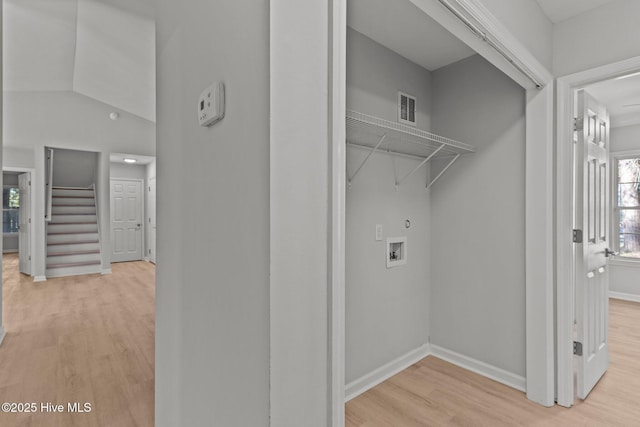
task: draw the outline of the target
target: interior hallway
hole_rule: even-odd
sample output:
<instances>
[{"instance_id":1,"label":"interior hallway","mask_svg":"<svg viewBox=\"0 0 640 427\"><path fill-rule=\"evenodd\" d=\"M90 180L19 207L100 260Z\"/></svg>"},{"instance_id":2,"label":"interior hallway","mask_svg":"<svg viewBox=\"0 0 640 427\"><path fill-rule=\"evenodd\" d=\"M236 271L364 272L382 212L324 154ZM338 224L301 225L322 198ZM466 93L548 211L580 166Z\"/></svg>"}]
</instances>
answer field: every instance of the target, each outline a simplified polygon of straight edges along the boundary
<instances>
[{"instance_id":1,"label":"interior hallway","mask_svg":"<svg viewBox=\"0 0 640 427\"><path fill-rule=\"evenodd\" d=\"M527 400L523 393L433 357L425 359L347 403L346 408L346 427L357 427L459 425L472 426L507 426L516 425L539 426L637 426L640 419L640 326L640 304L612 299L610 303L610 315L609 336L611 365L607 373L584 402L579 401L572 409L559 407L545 408Z\"/></svg>"},{"instance_id":2,"label":"interior hallway","mask_svg":"<svg viewBox=\"0 0 640 427\"><path fill-rule=\"evenodd\" d=\"M52 279L42 283L33 283L31 278L18 274L18 254L4 254L3 259L3 290L4 322L7 334L0 349L0 402L25 402L65 404L65 413L16 414L0 412L0 426L154 426L155 270L154 265L146 262L135 262L112 264L112 275L91 275ZM91 403L91 413L70 414L66 412L67 402Z\"/></svg>"}]
</instances>

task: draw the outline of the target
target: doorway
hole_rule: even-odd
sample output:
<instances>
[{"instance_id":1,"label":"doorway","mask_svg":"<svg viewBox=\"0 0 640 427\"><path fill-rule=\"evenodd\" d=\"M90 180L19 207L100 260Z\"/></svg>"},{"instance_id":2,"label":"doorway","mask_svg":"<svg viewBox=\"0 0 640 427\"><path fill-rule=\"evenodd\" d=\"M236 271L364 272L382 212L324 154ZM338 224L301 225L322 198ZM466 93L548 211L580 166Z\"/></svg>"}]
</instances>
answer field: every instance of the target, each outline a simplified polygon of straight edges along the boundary
<instances>
[{"instance_id":1,"label":"doorway","mask_svg":"<svg viewBox=\"0 0 640 427\"><path fill-rule=\"evenodd\" d=\"M142 227L144 207L142 190L143 184L142 180L126 179L111 179L110 185L111 191L111 237L112 247L111 262L118 262L135 261L142 260L143 252L143 231Z\"/></svg>"},{"instance_id":2,"label":"doorway","mask_svg":"<svg viewBox=\"0 0 640 427\"><path fill-rule=\"evenodd\" d=\"M32 208L33 204L31 186L33 171L29 169L13 168L3 168L3 253L18 253L18 266L19 272L28 276L32 275L32 257L33 239L31 225L33 214Z\"/></svg>"},{"instance_id":3,"label":"doorway","mask_svg":"<svg viewBox=\"0 0 640 427\"><path fill-rule=\"evenodd\" d=\"M634 263L629 260L621 260L614 255L615 249L624 248L624 240L626 234L621 225L625 219L621 210L614 207L620 202L620 186L608 184L609 179L613 184L619 175L614 171L619 168L615 160L605 163L609 170L602 178L586 185L587 191L580 192L582 177L577 166L578 159L574 160L574 139L592 133L596 136L595 145L602 146L607 143L597 136L603 134L608 135L600 120L595 120L596 129L592 132L589 122L583 125L580 120L582 113L576 108L579 92L588 91L603 103L612 114L611 139L611 150L616 152L616 120L619 125L624 118L620 114L633 103L616 91L615 87L629 85L640 69L640 57L575 74L558 79L558 134L557 225L558 229L557 272L557 395L557 404L568 407L573 405L576 397L586 398L589 388L583 387L584 383L596 384L601 375L591 381L581 381L580 375L590 376L589 372L574 374L574 363L581 365L586 359L593 359L594 346L581 342L584 337L581 331L592 329L591 336L597 336L598 326L604 335L604 341L596 347L603 349L607 347L608 315L603 304L603 310L591 312L586 307L594 308L594 295L600 295L607 306L610 295L608 280L603 280L595 293L590 290L589 283L601 277L609 276L617 263ZM582 241L591 243L595 239L607 244L600 251L606 258L606 263L594 269L581 268ZM608 194L603 196L614 208L606 208L594 216L600 220L594 222L586 215L587 221L578 221L582 211L581 193L587 198L587 208L590 202L598 202L597 189L604 185ZM607 364L601 364L600 375L606 368ZM593 235L594 229L603 231ZM626 88L620 92L632 93ZM576 116L579 121L574 125Z\"/></svg>"}]
</instances>

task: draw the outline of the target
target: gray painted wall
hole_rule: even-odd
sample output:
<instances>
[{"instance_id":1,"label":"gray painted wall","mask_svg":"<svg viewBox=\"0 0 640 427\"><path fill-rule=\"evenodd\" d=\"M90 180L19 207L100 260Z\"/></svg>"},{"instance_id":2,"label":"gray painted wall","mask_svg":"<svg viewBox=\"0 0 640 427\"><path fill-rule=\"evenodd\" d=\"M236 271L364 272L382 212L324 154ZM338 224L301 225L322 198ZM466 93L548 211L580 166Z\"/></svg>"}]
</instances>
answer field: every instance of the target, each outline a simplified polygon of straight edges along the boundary
<instances>
[{"instance_id":1,"label":"gray painted wall","mask_svg":"<svg viewBox=\"0 0 640 427\"><path fill-rule=\"evenodd\" d=\"M431 249L432 280L431 299L431 342L435 344L519 375L525 376L525 259L524 246L525 216L524 201L525 179L524 173L525 147L525 91L479 56L474 56L432 73L433 102L432 129L436 133L474 145L478 152L462 157L431 189L432 230Z\"/></svg>"},{"instance_id":2,"label":"gray painted wall","mask_svg":"<svg viewBox=\"0 0 640 427\"><path fill-rule=\"evenodd\" d=\"M142 165L133 165L121 163L110 162L110 178L139 179L146 181L146 166Z\"/></svg>"},{"instance_id":3,"label":"gray painted wall","mask_svg":"<svg viewBox=\"0 0 640 427\"><path fill-rule=\"evenodd\" d=\"M376 153L347 190L346 229L346 383L351 382L365 375L426 343L429 335L430 218L429 197L425 189L428 168L423 168L395 190L393 161L402 174L410 171L421 162L416 159ZM431 76L428 71L380 45L356 31L349 29L347 41L347 108L397 122L397 91L401 90L417 97L418 127L430 130ZM406 236L409 254L407 265L386 269L386 238ZM367 151L350 147L347 151L347 169L351 175L367 155ZM375 241L375 224L383 225L383 241ZM406 229L404 225L406 219L411 220L412 228Z\"/></svg>"},{"instance_id":4,"label":"gray painted wall","mask_svg":"<svg viewBox=\"0 0 640 427\"><path fill-rule=\"evenodd\" d=\"M53 185L67 187L89 187L96 183L95 176L97 165L97 153L93 152L85 151L58 149L54 147L53 166Z\"/></svg>"},{"instance_id":5,"label":"gray painted wall","mask_svg":"<svg viewBox=\"0 0 640 427\"><path fill-rule=\"evenodd\" d=\"M182 2L159 1L157 5L157 92L158 224L165 224L158 232L156 315L156 425L161 426L194 426L206 424L225 426L269 426L269 257L269 2L263 0L237 1L186 0ZM210 128L200 127L194 112L200 92L214 81L225 81L227 98L225 119Z\"/></svg>"},{"instance_id":6,"label":"gray painted wall","mask_svg":"<svg viewBox=\"0 0 640 427\"><path fill-rule=\"evenodd\" d=\"M352 109L388 120L397 121L398 117L398 90L417 97L416 104L417 111L416 118L416 127L429 131L431 124L430 110L431 106L431 77L429 71L411 62L349 27L347 33L347 108Z\"/></svg>"},{"instance_id":7,"label":"gray painted wall","mask_svg":"<svg viewBox=\"0 0 640 427\"><path fill-rule=\"evenodd\" d=\"M34 153L32 148L23 148L3 146L2 148L3 154L3 167L9 167L32 168L34 167Z\"/></svg>"}]
</instances>

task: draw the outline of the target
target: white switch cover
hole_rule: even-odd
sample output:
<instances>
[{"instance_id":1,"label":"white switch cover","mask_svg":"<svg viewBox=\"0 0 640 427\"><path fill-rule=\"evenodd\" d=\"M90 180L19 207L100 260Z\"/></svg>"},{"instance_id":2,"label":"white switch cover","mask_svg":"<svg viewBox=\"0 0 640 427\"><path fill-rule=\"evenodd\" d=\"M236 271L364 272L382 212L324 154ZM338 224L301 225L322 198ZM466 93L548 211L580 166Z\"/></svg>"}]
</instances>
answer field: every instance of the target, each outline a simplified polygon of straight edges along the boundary
<instances>
[{"instance_id":1,"label":"white switch cover","mask_svg":"<svg viewBox=\"0 0 640 427\"><path fill-rule=\"evenodd\" d=\"M375 241L382 241L382 226L381 224L377 224L376 227Z\"/></svg>"},{"instance_id":2,"label":"white switch cover","mask_svg":"<svg viewBox=\"0 0 640 427\"><path fill-rule=\"evenodd\" d=\"M225 87L223 82L215 82L203 91L200 95L198 102L198 116L200 125L204 127L210 126L222 119L225 114Z\"/></svg>"}]
</instances>

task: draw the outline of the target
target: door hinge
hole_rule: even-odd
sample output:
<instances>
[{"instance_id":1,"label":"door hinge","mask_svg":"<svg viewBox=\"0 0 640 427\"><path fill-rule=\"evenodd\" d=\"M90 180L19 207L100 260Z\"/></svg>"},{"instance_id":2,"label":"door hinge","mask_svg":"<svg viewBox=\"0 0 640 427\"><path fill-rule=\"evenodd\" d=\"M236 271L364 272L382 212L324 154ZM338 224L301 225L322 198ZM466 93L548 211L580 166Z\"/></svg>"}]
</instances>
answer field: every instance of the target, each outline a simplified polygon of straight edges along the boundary
<instances>
[{"instance_id":1,"label":"door hinge","mask_svg":"<svg viewBox=\"0 0 640 427\"><path fill-rule=\"evenodd\" d=\"M29 218L28 221L29 224L31 224L31 218Z\"/></svg>"},{"instance_id":2,"label":"door hinge","mask_svg":"<svg viewBox=\"0 0 640 427\"><path fill-rule=\"evenodd\" d=\"M583 231L579 229L573 229L573 243L582 243L583 241Z\"/></svg>"},{"instance_id":3,"label":"door hinge","mask_svg":"<svg viewBox=\"0 0 640 427\"><path fill-rule=\"evenodd\" d=\"M29 179L28 184L30 186L31 186L31 182Z\"/></svg>"},{"instance_id":4,"label":"door hinge","mask_svg":"<svg viewBox=\"0 0 640 427\"><path fill-rule=\"evenodd\" d=\"M149 248L148 252L150 256L151 253L151 250Z\"/></svg>"},{"instance_id":5,"label":"door hinge","mask_svg":"<svg viewBox=\"0 0 640 427\"><path fill-rule=\"evenodd\" d=\"M578 356L582 356L583 354L583 347L581 342L574 341L573 344L573 354Z\"/></svg>"},{"instance_id":6,"label":"door hinge","mask_svg":"<svg viewBox=\"0 0 640 427\"><path fill-rule=\"evenodd\" d=\"M31 256L29 256L28 258L29 262L31 260Z\"/></svg>"},{"instance_id":7,"label":"door hinge","mask_svg":"<svg viewBox=\"0 0 640 427\"><path fill-rule=\"evenodd\" d=\"M574 118L573 121L574 126L573 127L573 131L575 132L582 131L583 129L584 120L581 118Z\"/></svg>"}]
</instances>

